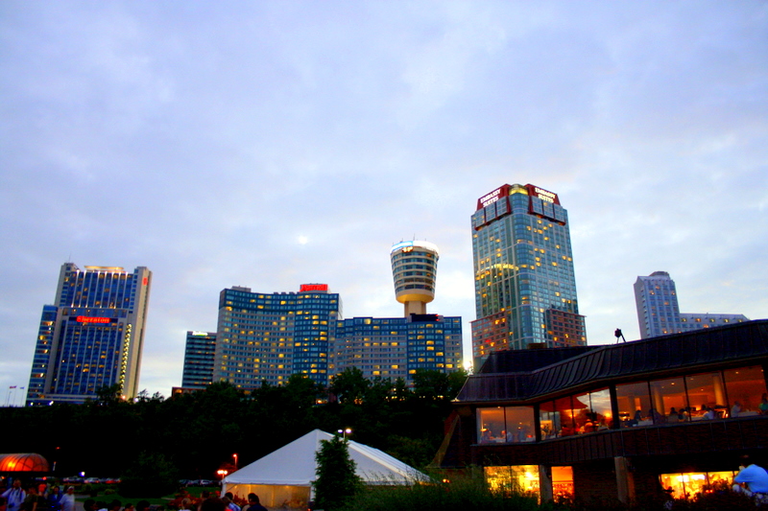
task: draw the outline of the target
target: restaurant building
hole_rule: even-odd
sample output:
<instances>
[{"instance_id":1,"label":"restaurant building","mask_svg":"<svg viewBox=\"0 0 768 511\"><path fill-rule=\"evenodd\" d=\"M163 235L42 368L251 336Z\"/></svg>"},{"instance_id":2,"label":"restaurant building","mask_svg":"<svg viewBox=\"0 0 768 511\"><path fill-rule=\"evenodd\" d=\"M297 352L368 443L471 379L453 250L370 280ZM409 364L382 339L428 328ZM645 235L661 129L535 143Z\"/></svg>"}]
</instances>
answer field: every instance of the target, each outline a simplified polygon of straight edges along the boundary
<instances>
[{"instance_id":1,"label":"restaurant building","mask_svg":"<svg viewBox=\"0 0 768 511\"><path fill-rule=\"evenodd\" d=\"M730 484L739 469L740 457L747 453L760 462L768 444L768 400L765 371L768 360L768 320L761 320L606 346L521 350L493 352L477 374L470 376L454 403L454 412L446 423L446 437L433 465L449 472L480 468L491 488L538 492L542 500L562 497L632 502L670 490L674 498L684 498Z\"/></svg>"}]
</instances>

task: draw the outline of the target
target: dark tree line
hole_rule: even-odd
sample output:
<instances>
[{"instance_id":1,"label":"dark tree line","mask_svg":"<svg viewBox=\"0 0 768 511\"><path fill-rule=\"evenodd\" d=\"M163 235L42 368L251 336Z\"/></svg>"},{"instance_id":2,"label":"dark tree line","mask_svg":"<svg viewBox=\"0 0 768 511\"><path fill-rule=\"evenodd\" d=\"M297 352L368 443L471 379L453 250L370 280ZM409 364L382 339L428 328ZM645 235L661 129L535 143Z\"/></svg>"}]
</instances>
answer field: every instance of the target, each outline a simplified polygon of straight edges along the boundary
<instances>
[{"instance_id":1,"label":"dark tree line","mask_svg":"<svg viewBox=\"0 0 768 511\"><path fill-rule=\"evenodd\" d=\"M464 371L448 375L435 371L416 373L413 388L408 388L401 380L394 384L386 380L368 380L354 367L335 377L327 390L303 375L293 375L284 386L265 384L248 395L227 383L216 383L203 390L166 399L159 395L149 396L144 392L132 403L120 400L114 388L101 389L97 398L82 405L55 404L51 406L0 408L0 453L35 452L56 463L55 475L68 476L81 472L102 477L118 477L128 473L149 456L172 465L180 478L212 478L219 467L234 460L232 454L237 453L240 467L250 463L316 428L331 432L352 427L352 440L376 447L417 468L423 467L431 461L443 439L443 423L450 413L450 401L458 393L466 378Z\"/></svg>"}]
</instances>

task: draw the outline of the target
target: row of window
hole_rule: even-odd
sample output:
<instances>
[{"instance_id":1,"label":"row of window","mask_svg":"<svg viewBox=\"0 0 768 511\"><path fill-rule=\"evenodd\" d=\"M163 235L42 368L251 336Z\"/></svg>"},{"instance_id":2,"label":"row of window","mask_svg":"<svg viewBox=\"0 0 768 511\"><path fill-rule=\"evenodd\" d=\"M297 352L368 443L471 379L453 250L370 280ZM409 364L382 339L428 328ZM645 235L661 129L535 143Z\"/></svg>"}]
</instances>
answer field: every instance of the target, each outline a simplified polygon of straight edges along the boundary
<instances>
[{"instance_id":1,"label":"row of window","mask_svg":"<svg viewBox=\"0 0 768 511\"><path fill-rule=\"evenodd\" d=\"M481 408L477 410L477 438L480 443L515 443L537 441L537 432L541 440L588 433L608 429L637 427L763 415L768 415L768 395L762 366L751 366L712 372L622 384L542 402L536 405ZM612 389L616 398L614 406L611 396Z\"/></svg>"}]
</instances>

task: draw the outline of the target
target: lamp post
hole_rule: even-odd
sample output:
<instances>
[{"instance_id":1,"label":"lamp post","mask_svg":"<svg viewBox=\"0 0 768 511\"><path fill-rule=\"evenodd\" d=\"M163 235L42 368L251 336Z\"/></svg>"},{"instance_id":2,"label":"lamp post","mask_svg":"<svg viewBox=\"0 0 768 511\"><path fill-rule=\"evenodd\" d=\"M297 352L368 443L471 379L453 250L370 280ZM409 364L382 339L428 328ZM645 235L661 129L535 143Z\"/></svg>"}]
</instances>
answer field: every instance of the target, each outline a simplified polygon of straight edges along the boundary
<instances>
[{"instance_id":1,"label":"lamp post","mask_svg":"<svg viewBox=\"0 0 768 511\"><path fill-rule=\"evenodd\" d=\"M234 453L232 456L234 460L234 466L236 470L238 467L238 457L237 453Z\"/></svg>"},{"instance_id":2,"label":"lamp post","mask_svg":"<svg viewBox=\"0 0 768 511\"><path fill-rule=\"evenodd\" d=\"M352 429L350 428L346 428L344 429L339 429L337 432L337 433L342 435L343 439L346 440L346 436L352 433Z\"/></svg>"}]
</instances>

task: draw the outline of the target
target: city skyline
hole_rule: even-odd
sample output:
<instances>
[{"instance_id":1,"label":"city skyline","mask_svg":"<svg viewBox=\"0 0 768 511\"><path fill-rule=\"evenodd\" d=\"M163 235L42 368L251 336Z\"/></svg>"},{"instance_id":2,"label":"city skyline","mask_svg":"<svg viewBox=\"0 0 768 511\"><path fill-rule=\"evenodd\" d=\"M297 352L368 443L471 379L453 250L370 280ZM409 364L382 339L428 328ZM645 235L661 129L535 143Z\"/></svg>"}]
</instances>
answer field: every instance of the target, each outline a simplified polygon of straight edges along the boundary
<instances>
[{"instance_id":1,"label":"city skyline","mask_svg":"<svg viewBox=\"0 0 768 511\"><path fill-rule=\"evenodd\" d=\"M61 263L152 268L153 278L139 388L166 395L181 382L186 331L215 331L219 291L235 285L271 292L293 289L305 282L323 282L344 297L344 317L398 317L404 307L395 300L388 248L402 239L423 239L440 247L439 277L430 310L464 319L464 358L471 357L470 322L475 319L470 217L478 197L504 183L531 183L556 192L568 209L580 313L585 316L589 345L615 343L614 330L621 327L627 340L640 339L632 286L637 276L661 270L674 275L683 311L744 314L753 320L768 317L766 257L768 243L768 41L764 38L768 9L763 2L717 3L525 2L447 3L259 3L57 2L8 1L0 4L0 34L4 49L0 62L0 233L6 258L0 281L0 391L27 386L42 306L51 301Z\"/></svg>"}]
</instances>

